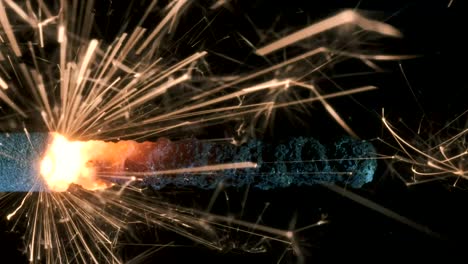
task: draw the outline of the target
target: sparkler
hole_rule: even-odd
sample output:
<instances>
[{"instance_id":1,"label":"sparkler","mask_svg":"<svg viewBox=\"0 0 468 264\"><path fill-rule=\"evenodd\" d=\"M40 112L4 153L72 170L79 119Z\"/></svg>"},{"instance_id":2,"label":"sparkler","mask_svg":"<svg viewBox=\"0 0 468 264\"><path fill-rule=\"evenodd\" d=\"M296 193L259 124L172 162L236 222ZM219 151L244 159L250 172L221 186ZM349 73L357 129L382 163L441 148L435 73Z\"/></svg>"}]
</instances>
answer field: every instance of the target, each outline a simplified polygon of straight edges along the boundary
<instances>
[{"instance_id":1,"label":"sparkler","mask_svg":"<svg viewBox=\"0 0 468 264\"><path fill-rule=\"evenodd\" d=\"M138 182L142 187L149 186L155 189L160 189L168 185L183 187L191 186L206 189L213 189L220 185L242 187L247 185L266 190L275 188L322 183L334 183L343 182L358 189L372 180L377 164L375 157L376 152L372 145L365 141L345 138L337 142L333 148L327 148L312 138L295 138L286 143L275 146L267 145L259 141L252 141L239 148L230 144L211 143L194 140L172 142L166 139L161 139L155 142L146 142L140 143L133 141L105 142L101 141L73 142L58 134L52 135L37 133L26 135L17 133L0 138L3 145L8 144L15 147L12 152L4 153L2 170L3 180L0 191L7 192L49 191L60 192L66 191L72 183L89 190L106 189L117 183Z\"/></svg>"},{"instance_id":2,"label":"sparkler","mask_svg":"<svg viewBox=\"0 0 468 264\"><path fill-rule=\"evenodd\" d=\"M34 113L39 112L48 131L57 133L49 149L54 150L55 143L69 140L73 142L95 140L117 141L123 139L143 140L147 138L168 136L195 126L207 126L241 118L248 121L239 130L240 137L248 137L251 129L263 119L265 123L271 122L275 109L315 102L319 102L339 125L351 135L357 136L329 103L329 99L376 89L372 86L324 94L311 81L309 77L342 58L356 58L370 66L374 65L372 61L402 59L406 57L355 53L342 49L319 47L252 73L214 78L205 60L208 52L198 51L176 62L164 58L163 48L168 35L175 31L178 20L189 5L189 1L181 0L172 1L164 7L161 22L152 29L142 28L143 23L157 3L153 0L135 29L126 29L109 45L91 36L93 24L93 2L60 1L57 6L47 6L43 1L18 3L10 0L1 0L0 5L1 45L0 62L0 100L15 114L25 119L34 118ZM25 135L10 134L11 145L2 148L20 149L19 154L13 157L2 149L2 178L4 191L29 191L7 216L18 228L23 217L28 219L24 237L29 261L52 263L59 262L108 263L123 262L116 251L119 236L130 222L140 222L171 230L208 247L221 250L225 247L218 238L233 225L239 230L267 240L279 241L294 249L299 256L301 252L293 242L294 231L277 229L162 202L150 200L141 194L143 190L133 184L138 177L125 172L125 163L121 160L113 167L114 158L129 160L123 153L134 147L141 149L144 143L131 143L116 151L119 155L102 154L87 173L99 175L90 182L73 179L67 174L77 168L70 162L61 168L50 155L43 156L47 134L28 133L27 129ZM400 33L389 25L363 17L356 12L347 10L256 50L257 55L267 56L296 42L343 25L357 25L364 30L387 36L398 37ZM356 187L370 180L376 164L369 155L374 149L365 142L343 141L338 144L350 145L358 153L342 152L340 162L347 156L342 170L313 169L312 172L325 175L339 171L363 172L364 177L356 177ZM244 158L237 162L224 160L210 165L184 168L184 173L210 172L224 170L243 169L247 170L260 164ZM290 177L290 170L280 170L280 174L271 171L261 182L264 187L280 185L280 178L290 179L286 186L299 177ZM310 93L310 97L284 102L278 100L293 89L302 89ZM93 161L97 151L94 145L87 155L71 156L71 152L55 153L75 162L83 157L86 162ZM42 189L35 177L51 175L53 170L61 173L45 180L51 191L32 192ZM170 141L155 141L148 149L161 151L158 144L171 145ZM317 66L310 69L310 60L318 56L326 58ZM111 181L99 174L101 169L111 168ZM276 164L284 165L292 160L286 154L284 160ZM162 186L148 180L148 185L158 188ZM41 157L40 167L35 161L31 157ZM148 172L148 164L144 164L143 174ZM337 152L350 149L337 147ZM135 161L147 161L139 156ZM13 163L5 162L13 158Z\"/></svg>"}]
</instances>

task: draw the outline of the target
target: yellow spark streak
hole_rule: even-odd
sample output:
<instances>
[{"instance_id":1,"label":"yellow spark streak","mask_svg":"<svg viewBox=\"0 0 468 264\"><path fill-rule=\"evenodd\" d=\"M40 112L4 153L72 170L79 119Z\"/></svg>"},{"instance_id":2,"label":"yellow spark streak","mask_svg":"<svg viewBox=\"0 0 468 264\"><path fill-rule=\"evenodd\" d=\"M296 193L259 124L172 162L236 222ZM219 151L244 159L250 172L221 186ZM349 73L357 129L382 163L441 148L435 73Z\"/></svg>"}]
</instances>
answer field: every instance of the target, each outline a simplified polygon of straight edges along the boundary
<instances>
[{"instance_id":1,"label":"yellow spark streak","mask_svg":"<svg viewBox=\"0 0 468 264\"><path fill-rule=\"evenodd\" d=\"M62 25L60 25L58 29L57 36L57 41L58 43L62 43L64 41L65 37L65 27Z\"/></svg>"},{"instance_id":2,"label":"yellow spark streak","mask_svg":"<svg viewBox=\"0 0 468 264\"><path fill-rule=\"evenodd\" d=\"M215 104L221 102L247 94L263 89L268 89L272 87L284 85L284 84L289 82L289 80L279 82L276 80L271 80L266 82L258 84L254 86L223 96L218 97L208 101L203 102L198 104L190 105L179 110L173 111L164 115L158 116L151 119L147 119L142 123L146 124L161 120L161 119L176 115L182 113L195 110L196 109Z\"/></svg>"},{"instance_id":3,"label":"yellow spark streak","mask_svg":"<svg viewBox=\"0 0 468 264\"><path fill-rule=\"evenodd\" d=\"M201 58L207 54L206 52L198 52L178 63L167 70L160 75L158 75L156 79L147 84L136 94L131 97L139 99L132 103L127 107L132 107L160 95L164 91L173 86L187 80L191 77L185 73L183 76L171 81L168 81L164 84L158 87L148 95L146 95L144 101L142 98L138 98L138 96L151 87L173 74L177 71L197 60ZM121 109L106 117L105 120L111 121L127 110ZM138 81L135 77L134 82ZM125 87L122 91L126 91Z\"/></svg>"},{"instance_id":4,"label":"yellow spark streak","mask_svg":"<svg viewBox=\"0 0 468 264\"><path fill-rule=\"evenodd\" d=\"M446 173L450 173L466 178L465 171L456 167L451 161L455 158L463 156L464 152L455 156L451 158L447 157L444 152L443 147L440 151L445 160L440 160L430 155L429 155L415 147L401 137L393 130L384 117L381 118L384 124L390 132L402 149L410 158L414 160L413 158L404 146L408 147L417 153L428 159L426 165L432 168L440 170L440 172L428 173L423 172L419 172L413 168L411 170L419 175L438 175Z\"/></svg>"},{"instance_id":5,"label":"yellow spark streak","mask_svg":"<svg viewBox=\"0 0 468 264\"><path fill-rule=\"evenodd\" d=\"M201 94L192 98L195 100L202 98L208 95L213 94L229 87L232 87L238 84L246 81L273 71L279 69L288 65L305 59L320 53L324 53L328 51L328 48L321 47L307 52L285 61L274 65L265 69L258 71L244 77L237 78L233 81L211 90L207 92Z\"/></svg>"},{"instance_id":6,"label":"yellow spark streak","mask_svg":"<svg viewBox=\"0 0 468 264\"><path fill-rule=\"evenodd\" d=\"M89 44L86 53L82 62L80 68L77 79L77 81L76 85L79 87L84 78L85 72L88 69L88 65L94 53L96 48L97 48L98 44L99 43L97 39L92 39Z\"/></svg>"},{"instance_id":7,"label":"yellow spark streak","mask_svg":"<svg viewBox=\"0 0 468 264\"><path fill-rule=\"evenodd\" d=\"M11 213L7 215L7 220L10 220L21 208L24 204L26 199L31 195L31 192L28 192L27 194L22 200L21 204Z\"/></svg>"},{"instance_id":8,"label":"yellow spark streak","mask_svg":"<svg viewBox=\"0 0 468 264\"><path fill-rule=\"evenodd\" d=\"M141 53L161 31L167 24L169 20L174 19L177 14L180 10L188 1L186 0L178 0L177 2L169 12L166 16L158 25L143 43L136 51L136 55L142 54Z\"/></svg>"},{"instance_id":9,"label":"yellow spark streak","mask_svg":"<svg viewBox=\"0 0 468 264\"><path fill-rule=\"evenodd\" d=\"M1 99L7 104L20 114L21 116L26 117L27 117L26 113L16 104L2 91L4 90L0 90L0 99Z\"/></svg>"},{"instance_id":10,"label":"yellow spark streak","mask_svg":"<svg viewBox=\"0 0 468 264\"><path fill-rule=\"evenodd\" d=\"M359 138L355 132L351 129L341 117L335 110L323 97L317 90L313 85L311 85L303 83L299 83L293 82L297 85L308 88L314 92L319 100L325 108L327 111L338 124L350 135L355 138Z\"/></svg>"},{"instance_id":11,"label":"yellow spark streak","mask_svg":"<svg viewBox=\"0 0 468 264\"><path fill-rule=\"evenodd\" d=\"M220 8L220 7L226 5L227 3L228 5L230 0L219 0L217 1L210 6L210 9L213 10Z\"/></svg>"},{"instance_id":12,"label":"yellow spark streak","mask_svg":"<svg viewBox=\"0 0 468 264\"><path fill-rule=\"evenodd\" d=\"M211 165L196 167L186 168L167 170L162 170L151 172L133 172L113 173L108 177L114 177L114 175L131 175L137 177L164 175L188 173L210 172L226 170L235 169L256 168L258 163L250 162L237 162L235 163L231 163Z\"/></svg>"},{"instance_id":13,"label":"yellow spark streak","mask_svg":"<svg viewBox=\"0 0 468 264\"><path fill-rule=\"evenodd\" d=\"M253 105L245 106L253 108L249 110L235 112L235 113L220 115L213 117L188 122L184 122L173 126L157 129L152 133L148 133L148 131L142 132L137 132L128 135L136 136L143 133L152 135L175 128L207 122L215 120L225 119L250 113L254 113L265 108L260 106L268 106L271 110L295 105L319 101L320 99L316 97L305 99L285 103L277 104L270 106L271 102L260 104L256 107ZM182 113L188 112L201 107L199 104L187 107L180 110L174 111L169 114L161 115L151 119L146 119L142 121L142 124L152 124L173 118L175 119L184 116L179 114ZM322 95L321 99L328 99L364 92L377 89L373 86L366 86L345 91L338 92L325 95ZM226 100L230 98L234 98L249 93L244 91L240 91L236 93L224 96L222 100L214 99L206 103L209 105ZM221 108L215 109L219 112L233 108L231 106L226 108ZM192 112L185 115L200 115L203 111L198 112ZM125 127L113 129L108 131L115 131L121 129L129 128L131 126L123 126ZM175 112L180 115L171 115ZM237 105L235 108L241 109ZM257 85L262 87L262 84Z\"/></svg>"},{"instance_id":14,"label":"yellow spark streak","mask_svg":"<svg viewBox=\"0 0 468 264\"><path fill-rule=\"evenodd\" d=\"M43 48L44 46L43 30L43 26L42 23L39 23L38 26L39 33L40 47Z\"/></svg>"},{"instance_id":15,"label":"yellow spark streak","mask_svg":"<svg viewBox=\"0 0 468 264\"><path fill-rule=\"evenodd\" d=\"M76 81L74 84L74 89L71 101L73 102L72 107L67 116L71 118L68 122L73 121L73 116L74 118L79 108L78 107L81 103L82 96L81 96L84 85L83 84L83 80L85 79L85 75L88 76L90 71L88 67L91 60L91 58L94 54L97 47L99 43L97 39L92 39L89 43L85 54L83 59L80 64L78 75ZM67 128L72 126L68 123ZM72 65L74 64L69 64Z\"/></svg>"},{"instance_id":16,"label":"yellow spark streak","mask_svg":"<svg viewBox=\"0 0 468 264\"><path fill-rule=\"evenodd\" d=\"M256 53L261 56L264 56L277 50L309 37L331 29L340 26L351 23L354 23L366 30L375 31L381 34L396 37L400 37L401 33L393 27L387 24L374 20L367 19L356 12L352 10L346 10L336 15L309 26L290 35L280 39L261 48L256 50Z\"/></svg>"},{"instance_id":17,"label":"yellow spark streak","mask_svg":"<svg viewBox=\"0 0 468 264\"><path fill-rule=\"evenodd\" d=\"M8 0L4 0L9 7L16 12L17 15L26 22L30 24L31 25L29 26L36 27L37 23L37 22L33 17L29 17L14 1Z\"/></svg>"},{"instance_id":18,"label":"yellow spark streak","mask_svg":"<svg viewBox=\"0 0 468 264\"><path fill-rule=\"evenodd\" d=\"M8 85L4 80L4 79L0 77L0 87L5 90L8 89Z\"/></svg>"},{"instance_id":19,"label":"yellow spark streak","mask_svg":"<svg viewBox=\"0 0 468 264\"><path fill-rule=\"evenodd\" d=\"M158 96L164 93L166 90L187 80L191 77L187 75L182 75L182 76L174 80L170 80L168 81L164 84L159 86L153 91L146 95L140 97L136 100L131 102L127 107L132 107L148 101L149 100ZM114 114L107 116L104 120L112 120L119 117L123 112L127 111L127 109L123 108L122 108L112 113Z\"/></svg>"},{"instance_id":20,"label":"yellow spark streak","mask_svg":"<svg viewBox=\"0 0 468 264\"><path fill-rule=\"evenodd\" d=\"M0 23L2 26L5 32L10 43L14 53L17 57L21 57L22 55L21 51L18 44L15 36L12 29L5 10L5 5L4 7L3 1L0 1Z\"/></svg>"},{"instance_id":21,"label":"yellow spark streak","mask_svg":"<svg viewBox=\"0 0 468 264\"><path fill-rule=\"evenodd\" d=\"M47 114L52 122L54 121L54 120L50 106L51 106L49 101L48 96L45 85L44 84L42 75L34 70L31 73L35 79L35 83L39 92L42 102L42 103L45 107ZM52 126L48 128L53 128Z\"/></svg>"}]
</instances>

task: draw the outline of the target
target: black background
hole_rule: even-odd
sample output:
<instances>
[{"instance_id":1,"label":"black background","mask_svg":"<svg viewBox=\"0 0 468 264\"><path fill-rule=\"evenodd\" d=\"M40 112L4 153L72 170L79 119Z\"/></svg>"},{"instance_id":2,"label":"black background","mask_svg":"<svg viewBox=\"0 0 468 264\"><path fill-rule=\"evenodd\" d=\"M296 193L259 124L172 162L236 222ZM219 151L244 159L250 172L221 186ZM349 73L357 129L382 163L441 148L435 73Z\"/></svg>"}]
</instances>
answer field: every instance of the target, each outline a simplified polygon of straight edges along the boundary
<instances>
[{"instance_id":1,"label":"black background","mask_svg":"<svg viewBox=\"0 0 468 264\"><path fill-rule=\"evenodd\" d=\"M449 9L446 1L274 1L257 0L253 1L232 1L230 9L208 10L204 1L196 2L179 24L179 31L190 27L204 15L209 19L214 19L207 33L201 36L200 44L193 46L178 43L168 53L179 59L201 48L228 55L246 63L238 66L213 56L209 59L216 72L239 72L251 69L263 63L253 55L250 48L236 40L237 31L256 44L263 44L252 31L252 25L245 20L247 15L258 28L267 30L279 16L278 28L293 30L347 8L359 8L371 17L385 21L403 31L404 39L389 42L383 49L391 53L419 55L418 57L400 62L412 88L408 86L397 62L383 63L384 72L335 79L344 89L365 85L377 85L378 90L330 102L362 138L369 139L380 137L394 145L391 136L383 127L379 116L383 107L387 118L398 127L404 127L402 122L415 131L424 115L422 133L429 136L465 110L467 106L466 62L468 58L465 21L466 9L461 1L455 0ZM463 188L450 186L454 180L440 181L408 187L394 174L387 170L391 165L407 178L411 173L406 165L395 165L381 162L374 181L361 189L353 191L426 227L439 235L429 235L387 217L321 186L295 187L272 191L250 190L243 219L254 222L260 215L265 225L287 229L294 220L296 229L312 224L320 219L321 215L327 215L328 224L298 233L296 239L304 254L306 263L332 262L338 260L378 262L388 260L406 261L410 258L420 261L438 256L446 260L462 258L468 232L468 217L465 212L468 196ZM231 248L221 252L211 250L196 245L185 247L165 248L151 255L143 263L182 262L188 258L195 263L255 261L259 263L276 263L286 248L282 243L266 243L266 253L250 253L242 250L243 238L233 233ZM260 136L266 140L277 141L293 136L313 136L329 142L345 133L318 105L312 105L309 113L294 113L302 122L292 119L289 112L280 112L268 131ZM122 28L118 26L141 13L147 3L143 1L130 4L102 1L96 8L97 27L94 31L98 37L111 41ZM177 194L172 190L162 190L160 195L186 205L204 208L212 196L212 191L188 190ZM222 215L237 215L244 190L227 190L229 201L220 196L212 211ZM21 244L21 234L2 231L2 256L17 257L19 262L27 260L18 250ZM158 230L160 241L192 244L167 231ZM352 63L337 66L329 72L330 76L345 72L359 72ZM121 251L126 259L148 248L127 246ZM153 230L142 228L140 241L149 242L154 239ZM289 250L282 261L287 264L298 259ZM396 152L377 144L378 150L390 156ZM467 126L463 122L456 122L451 126L459 129ZM402 135L416 139L407 129ZM216 42L226 36L232 36L226 41ZM262 214L265 203L269 203L268 209ZM324 43L334 43L328 36Z\"/></svg>"}]
</instances>

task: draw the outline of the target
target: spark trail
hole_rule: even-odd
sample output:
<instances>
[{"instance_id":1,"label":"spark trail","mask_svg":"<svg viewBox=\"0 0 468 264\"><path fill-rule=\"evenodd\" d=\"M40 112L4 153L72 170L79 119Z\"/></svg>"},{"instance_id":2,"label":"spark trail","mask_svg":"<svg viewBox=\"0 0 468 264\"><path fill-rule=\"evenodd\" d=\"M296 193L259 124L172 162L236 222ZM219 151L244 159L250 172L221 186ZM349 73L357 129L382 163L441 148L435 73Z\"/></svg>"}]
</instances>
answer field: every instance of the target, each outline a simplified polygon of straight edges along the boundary
<instances>
[{"instance_id":1,"label":"spark trail","mask_svg":"<svg viewBox=\"0 0 468 264\"><path fill-rule=\"evenodd\" d=\"M468 129L460 129L458 133L449 136L445 139L435 140L436 143L430 142L420 142L423 140L413 140L414 142L406 139L398 133L385 117L382 117L382 122L393 137L399 146L394 148L400 151L401 155L394 155L393 159L397 161L403 162L411 165L411 171L414 175L409 179L403 178L407 185L411 185L449 178L455 178L453 185L456 185L460 179L468 179L468 172L466 168L466 158L468 151L465 143ZM436 135L447 128L455 121L465 115L468 111L465 111L441 130L431 136L433 142Z\"/></svg>"},{"instance_id":2,"label":"spark trail","mask_svg":"<svg viewBox=\"0 0 468 264\"><path fill-rule=\"evenodd\" d=\"M94 18L93 1L61 1L49 6L42 1L24 1L0 0L1 45L0 50L0 94L4 115L27 121L37 119L38 112L46 131L61 134L72 140L113 140L128 139L137 140L183 134L188 128L209 126L237 119L244 120L238 135L241 139L251 137L250 131L258 128L255 124L271 122L275 109L319 102L348 133L355 135L329 101L334 98L376 89L370 86L336 92L324 93L313 84L312 76L346 58L359 60L368 65L370 61L402 59L407 57L364 53L330 47L316 47L272 65L250 72L232 76L214 77L207 63L208 51L200 50L180 59L167 58L164 47L170 47L170 38L183 14L189 9L190 1L175 0L162 7L160 23L153 28L141 27L158 2L153 0L135 28L126 28L109 44L93 36ZM7 217L12 223L12 230L24 228L25 251L30 262L61 263L122 263L117 251L120 236L130 223L144 223L172 231L210 248L222 250L227 246L219 238L231 229L240 230L263 241L278 241L293 249L297 255L302 255L294 241L294 230L284 230L221 216L152 199L142 194L144 190L132 185L132 177L124 184L104 184L105 190L90 190L74 185L67 185L67 192L27 192L21 200L12 200ZM357 12L347 10L257 50L257 54L265 55L335 27L354 25L384 36L400 36L399 31L388 25L362 17ZM283 102L279 98L286 98L290 91L299 89L309 92L311 96ZM318 67L310 68L310 60L318 60ZM11 195L5 194L2 201L9 201ZM42 171L47 175L47 159ZM93 185L88 189L102 189ZM25 164L26 168L38 164ZM13 125L8 130L19 129Z\"/></svg>"}]
</instances>

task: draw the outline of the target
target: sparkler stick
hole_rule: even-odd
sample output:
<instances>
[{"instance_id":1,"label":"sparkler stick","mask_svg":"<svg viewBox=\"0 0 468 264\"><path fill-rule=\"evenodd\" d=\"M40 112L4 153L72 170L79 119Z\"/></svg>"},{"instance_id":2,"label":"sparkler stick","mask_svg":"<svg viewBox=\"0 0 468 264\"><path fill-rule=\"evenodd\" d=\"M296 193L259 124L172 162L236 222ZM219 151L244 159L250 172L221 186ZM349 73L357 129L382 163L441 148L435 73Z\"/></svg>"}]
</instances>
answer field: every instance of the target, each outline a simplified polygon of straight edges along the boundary
<instances>
[{"instance_id":1,"label":"sparkler stick","mask_svg":"<svg viewBox=\"0 0 468 264\"><path fill-rule=\"evenodd\" d=\"M237 146L227 143L212 142L193 139L174 141L162 138L154 142L119 141L115 142L93 141L70 141L58 134L35 133L27 134L14 133L0 136L0 142L5 146L11 146L9 152L2 152L0 192L21 192L46 190L57 191L66 191L70 184L74 183L90 190L107 188L115 184L126 184L131 182L136 185L158 189L171 185L178 187L193 187L205 189L215 188L221 183L225 186L240 187L248 185L265 190L292 186L342 182L356 188L372 180L377 165L374 147L368 142L346 137L327 148L315 139L302 137L294 138L283 144L274 145L253 140L241 146Z\"/></svg>"}]
</instances>

